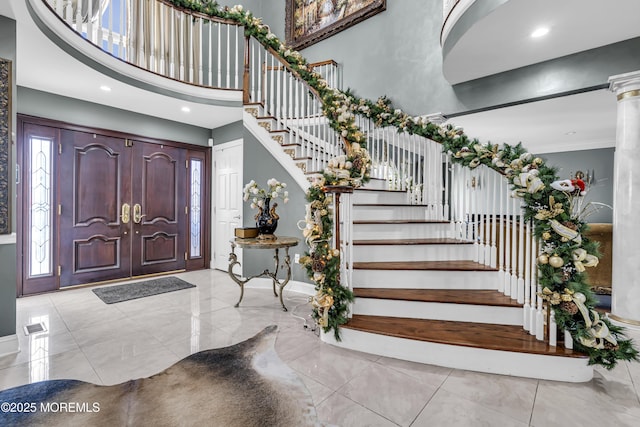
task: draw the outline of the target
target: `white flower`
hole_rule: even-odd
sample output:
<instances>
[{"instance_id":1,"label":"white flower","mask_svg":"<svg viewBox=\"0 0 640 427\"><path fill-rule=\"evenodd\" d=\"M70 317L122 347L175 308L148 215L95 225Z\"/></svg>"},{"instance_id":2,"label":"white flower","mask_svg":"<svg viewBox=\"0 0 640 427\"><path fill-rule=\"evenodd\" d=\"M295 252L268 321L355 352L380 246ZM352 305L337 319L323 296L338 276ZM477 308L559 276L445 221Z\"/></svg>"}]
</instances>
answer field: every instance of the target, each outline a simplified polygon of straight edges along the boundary
<instances>
[{"instance_id":1,"label":"white flower","mask_svg":"<svg viewBox=\"0 0 640 427\"><path fill-rule=\"evenodd\" d=\"M274 190L271 194L272 199L273 198L277 198L278 197L278 193L275 191Z\"/></svg>"},{"instance_id":2,"label":"white flower","mask_svg":"<svg viewBox=\"0 0 640 427\"><path fill-rule=\"evenodd\" d=\"M260 198L257 202L257 206L260 207L262 207L264 205L264 201L261 199Z\"/></svg>"}]
</instances>

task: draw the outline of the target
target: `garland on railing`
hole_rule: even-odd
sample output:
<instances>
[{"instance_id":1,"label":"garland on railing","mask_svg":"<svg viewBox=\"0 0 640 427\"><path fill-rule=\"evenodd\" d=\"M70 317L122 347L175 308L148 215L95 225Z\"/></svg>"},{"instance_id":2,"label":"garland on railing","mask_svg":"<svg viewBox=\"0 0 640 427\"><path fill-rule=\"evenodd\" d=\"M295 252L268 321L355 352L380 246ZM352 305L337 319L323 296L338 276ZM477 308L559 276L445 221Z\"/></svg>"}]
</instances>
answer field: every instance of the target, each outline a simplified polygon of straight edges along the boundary
<instances>
[{"instance_id":1,"label":"garland on railing","mask_svg":"<svg viewBox=\"0 0 640 427\"><path fill-rule=\"evenodd\" d=\"M368 181L371 159L363 145L367 140L355 122L355 114L370 118L380 127L393 126L403 132L424 137L443 144L445 151L452 153L452 161L473 169L482 164L506 176L512 186L514 197L522 197L526 219L534 222L534 235L543 242L542 253L538 260L541 295L553 308L557 324L570 332L577 350L589 354L589 364L599 364L611 370L619 360L638 360L638 351L631 340L622 335L623 329L600 317L595 310L595 300L583 269L598 262L597 244L583 237L588 225L575 207L578 193L584 190L579 182L559 181L555 169L545 165L543 160L530 154L521 146L482 144L476 139L469 139L462 130L451 125L441 126L420 117L412 117L393 107L386 96L374 101L358 98L348 91L343 92L329 87L319 74L310 69L305 59L297 52L288 48L257 18L240 6L219 8L215 1L181 0L167 0L178 6L212 16L232 20L245 27L245 33L278 53L303 80L321 96L324 113L330 124L345 140L347 154L334 159L320 177L313 182L307 193L308 202L303 233L310 250L301 260L318 291L313 300L313 316L325 332L334 331L335 338L339 339L339 327L347 321L348 304L353 300L353 294L340 282L340 251L330 247L333 223L329 207L333 199L323 190L326 185L350 185L356 187Z\"/></svg>"}]
</instances>

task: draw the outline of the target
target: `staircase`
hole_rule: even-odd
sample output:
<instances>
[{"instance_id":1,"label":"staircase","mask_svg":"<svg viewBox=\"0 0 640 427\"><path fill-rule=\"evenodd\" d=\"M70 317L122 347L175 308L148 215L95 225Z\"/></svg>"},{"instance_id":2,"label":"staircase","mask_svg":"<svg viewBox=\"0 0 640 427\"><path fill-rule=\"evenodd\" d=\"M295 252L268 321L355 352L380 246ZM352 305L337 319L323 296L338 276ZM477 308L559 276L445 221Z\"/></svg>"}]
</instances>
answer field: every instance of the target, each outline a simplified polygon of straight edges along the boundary
<instances>
[{"instance_id":1,"label":"staircase","mask_svg":"<svg viewBox=\"0 0 640 427\"><path fill-rule=\"evenodd\" d=\"M332 334L323 334L323 340L337 346L393 358L483 372L575 382L589 381L593 374L586 355L569 350L560 345L553 347L523 329L523 308L521 304L498 290L501 277L497 269L474 261L475 242L456 238L451 222L424 220L426 207L408 204L406 192L371 189L356 189L353 196L353 290L355 297L351 319L342 329L342 341L336 341Z\"/></svg>"},{"instance_id":2,"label":"staircase","mask_svg":"<svg viewBox=\"0 0 640 427\"><path fill-rule=\"evenodd\" d=\"M537 243L517 201L508 197L512 190L504 178L482 166L472 170L450 163L449 153L443 153L440 145L425 138L411 136L399 129L381 126L365 115L357 114L355 123L365 137L373 163L372 176L382 179L345 197L348 213L342 216L342 250L346 270L341 279L355 294L349 322L340 329L342 339L338 343L332 334L322 334L323 341L341 347L399 359L491 373L574 382L589 381L594 376L586 355L573 351L542 332L556 329L553 316L547 319L538 288L536 273ZM219 30L206 55L199 49L194 56L191 41L179 39L177 44L188 61L184 64L171 53L158 58L153 45L147 46L132 35L120 34L116 44L111 27L105 34L99 21L97 30L90 21L84 25L80 12L74 18L71 7L60 0L46 0L51 8L38 13L55 13L70 26L102 48L107 33L109 55L134 55L120 58L152 72L189 82L198 93L214 90L238 91L242 83L245 125L306 191L309 181L345 150L343 139L322 115L324 105L320 96L277 51L249 36L242 42L242 28L235 22L198 15L185 18L197 35L206 27L210 41L214 25ZM185 34L160 20L161 34L169 30L177 39ZM189 14L188 10L174 10L171 5L160 1L156 6L177 14ZM326 63L328 76L334 76L335 63ZM141 10L138 19L142 24L146 18ZM217 56L217 69L210 61ZM201 69L205 56L210 62ZM337 80L323 75L325 81Z\"/></svg>"}]
</instances>

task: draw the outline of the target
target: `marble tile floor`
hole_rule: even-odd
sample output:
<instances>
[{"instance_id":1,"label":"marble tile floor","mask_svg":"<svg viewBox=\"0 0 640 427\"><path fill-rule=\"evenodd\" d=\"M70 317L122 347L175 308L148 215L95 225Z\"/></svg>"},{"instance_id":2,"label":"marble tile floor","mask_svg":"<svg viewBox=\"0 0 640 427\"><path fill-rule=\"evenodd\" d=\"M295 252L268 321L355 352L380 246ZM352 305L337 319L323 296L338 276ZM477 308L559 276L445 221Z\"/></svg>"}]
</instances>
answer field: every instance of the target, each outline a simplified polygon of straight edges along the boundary
<instances>
[{"instance_id":1,"label":"marble tile floor","mask_svg":"<svg viewBox=\"0 0 640 427\"><path fill-rule=\"evenodd\" d=\"M583 426L640 426L640 363L622 363L612 371L597 368L594 379L589 383L575 384L492 375L418 364L341 349L324 344L304 323L311 325L307 296L285 291L285 302L291 311L284 313L269 289L246 289L241 308L233 308L239 294L238 287L221 271L206 270L179 274L181 278L195 284L195 288L109 305L103 304L89 287L17 299L17 326L22 352L0 358L0 389L48 379L71 378L107 385L154 374L192 353L202 350L230 345L245 340L272 323L280 326L275 348L281 359L297 372L312 395L320 420L340 426ZM47 332L24 336L22 326L43 321ZM640 331L628 330L628 334L640 342Z\"/></svg>"}]
</instances>

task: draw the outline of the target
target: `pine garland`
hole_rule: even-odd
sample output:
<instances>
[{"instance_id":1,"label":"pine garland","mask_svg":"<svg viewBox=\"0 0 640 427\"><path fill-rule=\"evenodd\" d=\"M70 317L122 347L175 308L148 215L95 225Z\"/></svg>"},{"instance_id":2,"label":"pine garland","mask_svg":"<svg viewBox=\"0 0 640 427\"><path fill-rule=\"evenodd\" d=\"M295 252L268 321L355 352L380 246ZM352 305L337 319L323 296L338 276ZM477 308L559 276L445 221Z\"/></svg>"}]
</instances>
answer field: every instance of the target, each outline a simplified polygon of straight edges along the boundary
<instances>
[{"instance_id":1,"label":"pine garland","mask_svg":"<svg viewBox=\"0 0 640 427\"><path fill-rule=\"evenodd\" d=\"M310 278L315 284L317 294L313 299L313 316L326 333L333 330L335 338L340 340L339 327L347 321L348 304L354 300L352 293L340 283L340 252L328 246L332 236L333 220L330 209L332 198L323 189L328 185L350 185L356 187L368 181L371 162L365 147L366 139L355 123L355 114L372 119L380 127L394 126L401 132L424 137L443 144L444 150L452 154L452 161L470 168L484 165L507 177L515 194L523 199L525 220L533 220L533 235L544 243L544 250L552 249L552 256L560 258L563 267L554 267L542 255L539 264L539 282L543 290L541 295L552 307L558 327L570 331L576 350L589 354L589 363L612 369L621 360L638 360L638 351L631 340L624 337L624 329L611 323L607 318L600 319L595 309L595 297L588 283L586 274L578 269L576 259L599 256L597 242L591 242L584 235L588 228L587 224L571 212L571 195L552 186L558 179L556 169L545 165L543 160L528 153L522 146L483 144L476 139L470 139L462 130L451 125L441 126L420 117L412 117L398 109L394 109L389 99L383 96L375 102L357 97L351 92L330 88L318 73L310 69L305 58L285 45L257 18L240 6L219 8L216 1L180 0L166 0L177 6L210 16L233 21L245 27L245 34L253 37L266 47L274 50L323 100L323 112L333 129L342 136L346 144L347 154L336 159L311 186L307 193L308 206L303 233L310 249L301 260ZM531 182L523 183L523 177L535 182L535 190L528 187Z\"/></svg>"}]
</instances>

